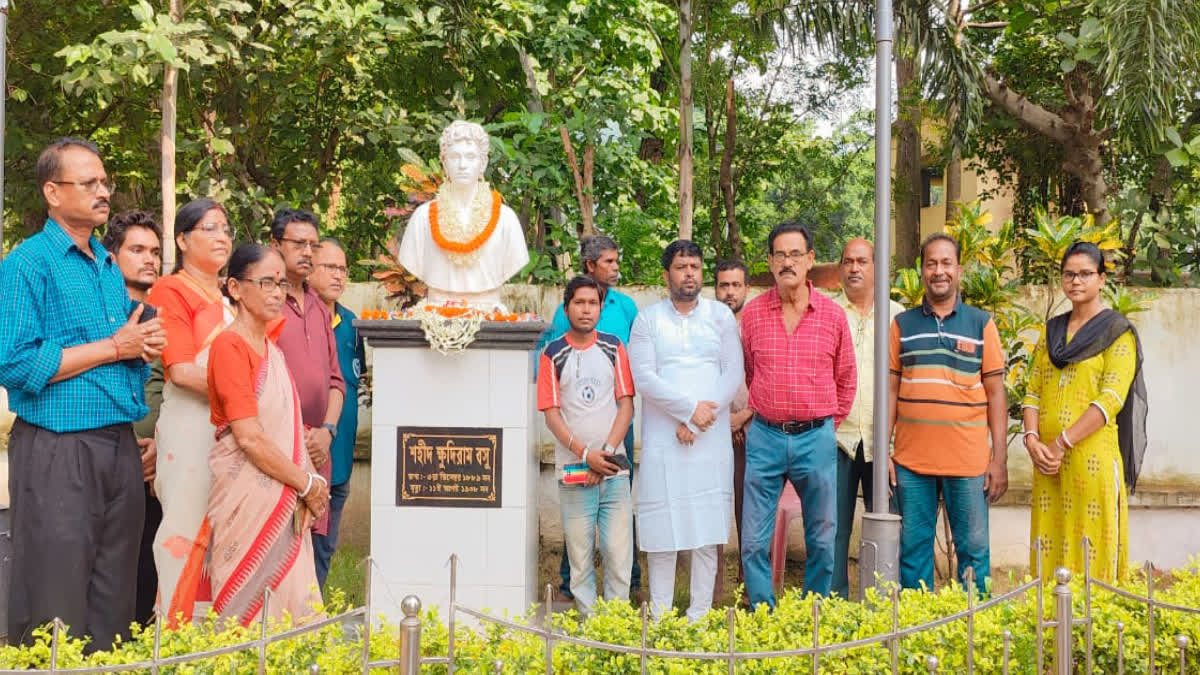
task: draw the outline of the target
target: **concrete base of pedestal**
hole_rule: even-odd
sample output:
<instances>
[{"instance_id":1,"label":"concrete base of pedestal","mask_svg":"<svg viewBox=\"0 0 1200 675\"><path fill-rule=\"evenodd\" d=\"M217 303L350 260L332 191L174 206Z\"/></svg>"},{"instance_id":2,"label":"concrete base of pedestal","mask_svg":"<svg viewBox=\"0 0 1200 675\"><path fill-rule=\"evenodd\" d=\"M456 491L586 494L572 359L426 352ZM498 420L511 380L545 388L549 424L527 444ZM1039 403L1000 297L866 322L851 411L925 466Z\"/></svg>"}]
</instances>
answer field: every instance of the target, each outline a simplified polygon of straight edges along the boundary
<instances>
[{"instance_id":1,"label":"concrete base of pedestal","mask_svg":"<svg viewBox=\"0 0 1200 675\"><path fill-rule=\"evenodd\" d=\"M436 606L445 619L450 599L450 556L458 554L457 600L467 606L512 614L524 614L536 598L538 542L537 495L539 466L533 444L536 436L532 349L544 324L521 326L525 341L514 341L512 325L489 331L486 323L477 336L477 343L500 347L472 348L446 357L413 340L413 322L363 322L359 329L374 347L371 485L371 597L372 611L398 622L403 616L399 604L408 593L417 595L425 608ZM500 508L397 506L397 426L498 428L502 430Z\"/></svg>"}]
</instances>

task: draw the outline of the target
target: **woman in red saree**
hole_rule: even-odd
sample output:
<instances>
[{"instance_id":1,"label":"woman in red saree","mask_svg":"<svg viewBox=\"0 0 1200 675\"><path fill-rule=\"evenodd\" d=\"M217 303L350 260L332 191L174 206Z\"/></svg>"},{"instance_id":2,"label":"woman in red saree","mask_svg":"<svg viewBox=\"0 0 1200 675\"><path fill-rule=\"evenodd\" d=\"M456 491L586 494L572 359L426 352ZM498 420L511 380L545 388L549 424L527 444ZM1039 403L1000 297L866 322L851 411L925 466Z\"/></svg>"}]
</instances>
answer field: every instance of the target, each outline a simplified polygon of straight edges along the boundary
<instances>
[{"instance_id":1,"label":"woman in red saree","mask_svg":"<svg viewBox=\"0 0 1200 675\"><path fill-rule=\"evenodd\" d=\"M166 379L160 416L154 432L159 449L154 487L162 505L163 518L154 538L154 555L159 584L158 604L170 627L205 616L212 601L207 555L211 532L206 516L211 478L207 462L212 438L207 372L211 341L233 320L232 309L221 294L218 274L230 259L233 233L223 206L210 199L198 199L183 206L175 217L176 243L180 254L173 274L160 278L149 291L147 302L158 309L169 343L162 356Z\"/></svg>"},{"instance_id":2,"label":"woman in red saree","mask_svg":"<svg viewBox=\"0 0 1200 675\"><path fill-rule=\"evenodd\" d=\"M303 440L299 400L282 354L268 337L269 324L279 316L287 288L284 264L277 252L255 243L239 247L230 260L226 291L238 308L236 320L212 342L208 369L211 415L217 439L208 459L212 475L208 514L211 525L210 567L214 596L213 607L220 616L248 625L261 618L264 589L271 588L267 617L278 618L287 613L294 619L310 616L321 600L316 580L310 531L311 522L325 513L329 499L328 486L311 465Z\"/></svg>"}]
</instances>

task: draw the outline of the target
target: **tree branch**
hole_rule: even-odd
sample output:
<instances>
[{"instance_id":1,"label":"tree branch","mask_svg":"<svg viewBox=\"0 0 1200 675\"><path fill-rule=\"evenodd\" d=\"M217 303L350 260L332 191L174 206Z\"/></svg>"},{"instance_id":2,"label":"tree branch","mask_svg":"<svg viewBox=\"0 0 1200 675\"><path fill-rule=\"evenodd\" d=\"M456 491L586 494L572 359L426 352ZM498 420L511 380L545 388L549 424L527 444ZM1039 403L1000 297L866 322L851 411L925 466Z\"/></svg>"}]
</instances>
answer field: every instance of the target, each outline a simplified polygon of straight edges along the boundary
<instances>
[{"instance_id":1,"label":"tree branch","mask_svg":"<svg viewBox=\"0 0 1200 675\"><path fill-rule=\"evenodd\" d=\"M1029 128L1058 142L1063 143L1069 142L1076 130L1060 116L1034 103L1022 95L1013 91L989 73L984 73L981 84L985 95L989 100Z\"/></svg>"}]
</instances>

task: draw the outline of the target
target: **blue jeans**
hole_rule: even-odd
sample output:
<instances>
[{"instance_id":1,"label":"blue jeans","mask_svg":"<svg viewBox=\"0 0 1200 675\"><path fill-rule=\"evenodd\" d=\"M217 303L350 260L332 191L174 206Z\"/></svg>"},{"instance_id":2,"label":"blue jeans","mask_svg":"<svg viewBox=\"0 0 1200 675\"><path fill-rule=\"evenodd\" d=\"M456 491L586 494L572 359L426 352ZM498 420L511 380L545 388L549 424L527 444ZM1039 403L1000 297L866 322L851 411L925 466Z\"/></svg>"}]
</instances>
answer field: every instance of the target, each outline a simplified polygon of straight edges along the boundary
<instances>
[{"instance_id":1,"label":"blue jeans","mask_svg":"<svg viewBox=\"0 0 1200 675\"><path fill-rule=\"evenodd\" d=\"M776 599L772 585L770 546L775 527L776 513L784 479L791 481L802 503L806 548L804 591L829 596L833 576L836 527L836 441L833 422L830 418L821 426L800 434L790 435L769 427L756 417L749 426L746 438L746 470L744 484L744 506L742 537L743 549L742 554L746 588L752 607L764 602L774 609Z\"/></svg>"},{"instance_id":2,"label":"blue jeans","mask_svg":"<svg viewBox=\"0 0 1200 675\"><path fill-rule=\"evenodd\" d=\"M316 573L319 586L323 590L337 543L342 512L349 493L349 480L330 487L329 522L328 530L326 535L312 534L312 540Z\"/></svg>"},{"instance_id":3,"label":"blue jeans","mask_svg":"<svg viewBox=\"0 0 1200 675\"><path fill-rule=\"evenodd\" d=\"M559 485L559 495L565 542L571 568L571 590L580 613L588 615L597 597L594 560L597 537L604 566L604 595L607 600L628 599L633 551L633 506L629 481L620 477L603 481L595 486Z\"/></svg>"},{"instance_id":4,"label":"blue jeans","mask_svg":"<svg viewBox=\"0 0 1200 675\"><path fill-rule=\"evenodd\" d=\"M958 579L962 582L967 568L973 568L978 592L986 593L986 583L990 573L988 506L984 489L984 476L965 478L921 475L895 463L896 480L895 497L902 519L900 549L900 575L902 588L934 588L934 551L939 491L944 499L956 551Z\"/></svg>"},{"instance_id":5,"label":"blue jeans","mask_svg":"<svg viewBox=\"0 0 1200 675\"><path fill-rule=\"evenodd\" d=\"M559 588L567 598L572 598L571 587L571 569L565 544L560 563L560 574L561 580ZM636 518L633 533L635 544L630 580L630 587L634 590L641 589L641 571L636 548ZM624 445L627 457L632 461L629 475L630 485L633 486L634 466L632 460L634 456L634 431L631 423L624 440Z\"/></svg>"},{"instance_id":6,"label":"blue jeans","mask_svg":"<svg viewBox=\"0 0 1200 675\"><path fill-rule=\"evenodd\" d=\"M866 462L863 449L863 444L861 440L852 449L854 453L853 457L840 449L837 454L837 528L832 592L843 598L849 598L848 564L849 547L859 492L859 487L861 483L865 509L869 512L872 507L873 471L873 462Z\"/></svg>"}]
</instances>

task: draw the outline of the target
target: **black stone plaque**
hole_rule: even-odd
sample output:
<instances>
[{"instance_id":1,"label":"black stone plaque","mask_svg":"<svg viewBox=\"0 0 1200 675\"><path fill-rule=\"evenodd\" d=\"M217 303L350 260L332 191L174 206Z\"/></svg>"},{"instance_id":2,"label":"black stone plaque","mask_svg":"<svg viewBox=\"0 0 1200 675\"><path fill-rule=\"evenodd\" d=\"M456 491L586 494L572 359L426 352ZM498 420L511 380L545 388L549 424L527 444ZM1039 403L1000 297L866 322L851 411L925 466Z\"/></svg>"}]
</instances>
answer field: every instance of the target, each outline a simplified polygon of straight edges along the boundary
<instances>
[{"instance_id":1,"label":"black stone plaque","mask_svg":"<svg viewBox=\"0 0 1200 675\"><path fill-rule=\"evenodd\" d=\"M406 427L398 427L396 506L415 506L501 508L501 484L502 428L432 427Z\"/></svg>"}]
</instances>

